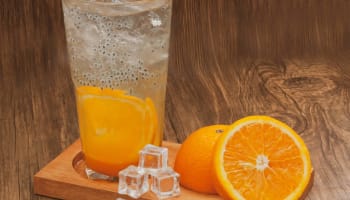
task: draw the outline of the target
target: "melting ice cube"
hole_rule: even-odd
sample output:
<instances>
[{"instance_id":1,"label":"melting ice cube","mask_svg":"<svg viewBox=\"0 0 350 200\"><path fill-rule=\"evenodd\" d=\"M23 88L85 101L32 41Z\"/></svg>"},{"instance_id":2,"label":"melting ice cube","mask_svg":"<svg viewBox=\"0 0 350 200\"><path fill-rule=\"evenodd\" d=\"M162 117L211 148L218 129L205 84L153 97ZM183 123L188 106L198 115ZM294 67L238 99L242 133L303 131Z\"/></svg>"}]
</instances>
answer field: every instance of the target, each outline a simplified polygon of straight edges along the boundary
<instances>
[{"instance_id":1,"label":"melting ice cube","mask_svg":"<svg viewBox=\"0 0 350 200\"><path fill-rule=\"evenodd\" d=\"M118 193L128 195L133 198L138 198L148 191L149 189L148 179L148 175L145 171L145 170L132 165L119 172L119 176Z\"/></svg>"},{"instance_id":2,"label":"melting ice cube","mask_svg":"<svg viewBox=\"0 0 350 200\"><path fill-rule=\"evenodd\" d=\"M149 144L148 144L140 151L139 166L141 168L143 168L149 172L154 172L158 170L159 169L163 169L167 168L168 153L168 149L167 148L159 147Z\"/></svg>"},{"instance_id":3,"label":"melting ice cube","mask_svg":"<svg viewBox=\"0 0 350 200\"><path fill-rule=\"evenodd\" d=\"M179 174L175 172L172 168L167 168L165 169L161 169L151 173L152 180L151 191L156 194L159 199L164 199L172 197L179 196L180 194L179 178L180 178Z\"/></svg>"}]
</instances>

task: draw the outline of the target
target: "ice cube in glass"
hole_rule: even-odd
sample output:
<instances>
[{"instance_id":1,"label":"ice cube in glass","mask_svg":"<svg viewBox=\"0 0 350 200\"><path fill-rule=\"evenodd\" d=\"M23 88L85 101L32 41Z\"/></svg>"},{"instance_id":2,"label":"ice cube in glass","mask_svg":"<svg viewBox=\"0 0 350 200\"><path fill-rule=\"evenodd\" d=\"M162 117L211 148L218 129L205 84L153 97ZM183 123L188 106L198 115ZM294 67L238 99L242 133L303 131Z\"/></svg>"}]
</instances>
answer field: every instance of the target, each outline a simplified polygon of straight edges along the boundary
<instances>
[{"instance_id":1,"label":"ice cube in glass","mask_svg":"<svg viewBox=\"0 0 350 200\"><path fill-rule=\"evenodd\" d=\"M180 175L177 173L171 168L167 168L165 169L161 169L151 173L152 181L151 187L151 191L156 194L159 199L164 199L173 197L181 195L180 194L180 190L179 181Z\"/></svg>"},{"instance_id":2,"label":"ice cube in glass","mask_svg":"<svg viewBox=\"0 0 350 200\"><path fill-rule=\"evenodd\" d=\"M132 165L119 172L119 176L118 193L120 194L124 194L136 199L143 195L145 193L149 191L148 175L145 171L144 169Z\"/></svg>"},{"instance_id":3,"label":"ice cube in glass","mask_svg":"<svg viewBox=\"0 0 350 200\"><path fill-rule=\"evenodd\" d=\"M168 153L168 149L166 148L156 146L149 144L148 144L140 151L139 156L139 168L143 168L149 172L154 172L159 169L163 169L167 168Z\"/></svg>"}]
</instances>

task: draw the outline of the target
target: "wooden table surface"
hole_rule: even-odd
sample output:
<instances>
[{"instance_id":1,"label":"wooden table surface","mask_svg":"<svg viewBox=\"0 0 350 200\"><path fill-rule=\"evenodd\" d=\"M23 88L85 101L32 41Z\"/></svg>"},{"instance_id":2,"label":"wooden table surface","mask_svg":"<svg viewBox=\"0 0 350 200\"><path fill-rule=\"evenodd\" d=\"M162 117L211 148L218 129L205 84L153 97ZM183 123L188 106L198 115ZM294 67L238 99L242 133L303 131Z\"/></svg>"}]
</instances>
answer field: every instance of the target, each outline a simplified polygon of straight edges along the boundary
<instances>
[{"instance_id":1,"label":"wooden table surface","mask_svg":"<svg viewBox=\"0 0 350 200\"><path fill-rule=\"evenodd\" d=\"M314 200L323 199L350 200L350 1L332 0L260 0L224 0L210 1L174 0L171 44L166 106L165 140L181 143L189 133L202 126L220 123L228 124L242 117L253 114L261 114L273 116L287 123L297 131L305 141L310 150L315 172L314 185L306 199ZM50 199L33 194L33 176L37 172L79 137L72 82L70 78L60 0L0 0L0 168L0 200Z\"/></svg>"}]
</instances>

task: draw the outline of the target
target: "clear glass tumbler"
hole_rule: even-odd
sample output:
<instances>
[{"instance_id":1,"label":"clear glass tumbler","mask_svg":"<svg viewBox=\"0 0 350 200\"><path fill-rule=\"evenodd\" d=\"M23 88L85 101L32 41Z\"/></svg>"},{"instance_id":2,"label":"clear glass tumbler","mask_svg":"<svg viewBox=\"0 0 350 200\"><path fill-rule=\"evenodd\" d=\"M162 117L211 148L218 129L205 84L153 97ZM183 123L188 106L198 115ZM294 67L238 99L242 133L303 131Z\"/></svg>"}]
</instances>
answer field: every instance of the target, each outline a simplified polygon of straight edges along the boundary
<instances>
[{"instance_id":1,"label":"clear glass tumbler","mask_svg":"<svg viewBox=\"0 0 350 200\"><path fill-rule=\"evenodd\" d=\"M87 175L91 178L107 178L116 177L119 171L131 164L137 164L139 151L147 144L161 145L163 128L168 59L168 48L171 18L171 0L62 0L67 43L70 62L71 73L75 88L77 109L81 142L87 168Z\"/></svg>"}]
</instances>

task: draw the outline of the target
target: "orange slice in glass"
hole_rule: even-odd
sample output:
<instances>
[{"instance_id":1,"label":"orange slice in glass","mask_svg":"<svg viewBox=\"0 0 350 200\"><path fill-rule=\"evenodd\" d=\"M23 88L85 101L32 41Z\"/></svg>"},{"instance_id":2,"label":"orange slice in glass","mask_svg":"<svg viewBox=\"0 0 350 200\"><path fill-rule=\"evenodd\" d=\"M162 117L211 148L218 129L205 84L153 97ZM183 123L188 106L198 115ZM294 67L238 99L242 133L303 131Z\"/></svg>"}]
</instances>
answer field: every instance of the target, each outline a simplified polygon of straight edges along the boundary
<instances>
[{"instance_id":1,"label":"orange slice in glass","mask_svg":"<svg viewBox=\"0 0 350 200\"><path fill-rule=\"evenodd\" d=\"M102 89L96 87L84 86L76 89L78 113L79 119L80 134L87 165L94 170L104 174L115 176L119 170L131 164L137 163L138 159L138 152L147 144L151 143L155 144L155 137L161 133L156 133L157 119L157 114L153 102L150 98L142 99L134 96L126 95L124 91L120 90L114 90L107 88ZM160 145L159 140L156 145Z\"/></svg>"}]
</instances>

